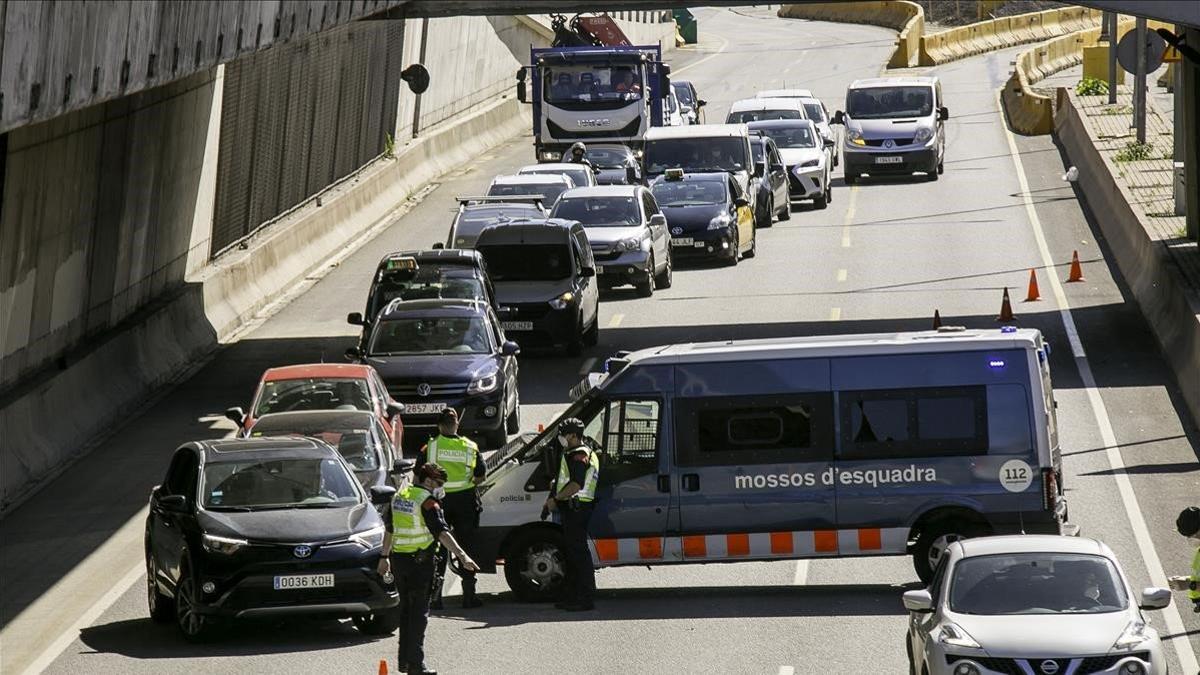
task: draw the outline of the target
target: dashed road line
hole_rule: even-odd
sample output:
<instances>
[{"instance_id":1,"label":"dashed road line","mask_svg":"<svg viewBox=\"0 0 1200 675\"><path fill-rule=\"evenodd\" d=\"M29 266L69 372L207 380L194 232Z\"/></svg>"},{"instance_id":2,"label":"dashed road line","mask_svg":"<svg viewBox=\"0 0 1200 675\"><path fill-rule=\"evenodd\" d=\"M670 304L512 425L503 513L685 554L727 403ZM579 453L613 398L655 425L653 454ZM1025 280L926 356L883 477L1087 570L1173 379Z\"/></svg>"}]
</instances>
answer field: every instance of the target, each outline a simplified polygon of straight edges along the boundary
<instances>
[{"instance_id":1,"label":"dashed road line","mask_svg":"<svg viewBox=\"0 0 1200 675\"><path fill-rule=\"evenodd\" d=\"M781 665L778 671L778 675L794 675L795 671L794 667L791 666Z\"/></svg>"},{"instance_id":2,"label":"dashed road line","mask_svg":"<svg viewBox=\"0 0 1200 675\"><path fill-rule=\"evenodd\" d=\"M624 315L619 313L613 315L607 325L608 328L614 328L620 326L623 320Z\"/></svg>"},{"instance_id":3,"label":"dashed road line","mask_svg":"<svg viewBox=\"0 0 1200 675\"><path fill-rule=\"evenodd\" d=\"M848 271L845 269L839 269L837 272L837 282L845 282L848 277Z\"/></svg>"},{"instance_id":4,"label":"dashed road line","mask_svg":"<svg viewBox=\"0 0 1200 675\"><path fill-rule=\"evenodd\" d=\"M830 311L830 321L839 321L841 318L841 307L833 307Z\"/></svg>"},{"instance_id":5,"label":"dashed road line","mask_svg":"<svg viewBox=\"0 0 1200 675\"><path fill-rule=\"evenodd\" d=\"M793 585L800 586L806 585L808 577L810 561L807 559L802 559L797 561L793 579Z\"/></svg>"},{"instance_id":6,"label":"dashed road line","mask_svg":"<svg viewBox=\"0 0 1200 675\"><path fill-rule=\"evenodd\" d=\"M1168 587L1167 579L1131 482L1104 402L1100 394L1088 359L1083 349L1068 301L1057 275L1049 275L1049 281L1059 309L1059 313L1070 342L1075 362L1100 431L1105 452L1141 557L1154 586ZM1053 269L1053 261L1046 240L1043 228L1031 198L1023 164L1012 132L1005 125L1004 130L1019 183L1020 191L1045 269ZM1184 673L1195 673L1198 669L1197 659L1176 604L1172 603L1161 612L1170 632L1174 637L1170 639ZM996 92L996 105L1003 115L999 91Z\"/></svg>"}]
</instances>

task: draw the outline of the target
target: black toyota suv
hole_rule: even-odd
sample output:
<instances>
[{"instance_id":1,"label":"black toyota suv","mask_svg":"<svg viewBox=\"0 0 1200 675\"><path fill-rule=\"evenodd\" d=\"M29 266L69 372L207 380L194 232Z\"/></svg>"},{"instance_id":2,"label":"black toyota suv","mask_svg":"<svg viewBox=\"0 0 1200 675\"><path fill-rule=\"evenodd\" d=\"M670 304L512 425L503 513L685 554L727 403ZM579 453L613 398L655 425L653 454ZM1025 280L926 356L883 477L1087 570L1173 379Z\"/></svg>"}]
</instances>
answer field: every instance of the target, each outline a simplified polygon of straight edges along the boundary
<instances>
[{"instance_id":1,"label":"black toyota suv","mask_svg":"<svg viewBox=\"0 0 1200 675\"><path fill-rule=\"evenodd\" d=\"M383 308L373 321L365 323L363 345L346 351L348 358L371 365L380 375L393 398L404 404L404 449L406 453L417 450L436 430L436 419L444 408L451 407L459 411L461 432L477 438L484 448L498 448L506 442L508 433L516 433L519 426L518 361L519 346L507 339L493 309L485 302L474 300L407 300L396 299Z\"/></svg>"},{"instance_id":2,"label":"black toyota suv","mask_svg":"<svg viewBox=\"0 0 1200 675\"><path fill-rule=\"evenodd\" d=\"M350 314L347 321L360 326L362 318L372 319L391 301L398 298L405 300L450 298L455 299L482 300L500 312L485 260L477 251L466 249L401 250L384 256L378 264L368 296L365 314Z\"/></svg>"},{"instance_id":3,"label":"black toyota suv","mask_svg":"<svg viewBox=\"0 0 1200 675\"><path fill-rule=\"evenodd\" d=\"M333 447L312 438L292 438L228 439L189 442L175 451L162 484L152 489L144 539L149 614L156 622L175 622L187 640L203 640L219 620L309 615L351 617L358 630L376 636L395 631L396 590L376 573L386 527L374 506L388 503L396 490L385 485L365 491L346 462Z\"/></svg>"}]
</instances>

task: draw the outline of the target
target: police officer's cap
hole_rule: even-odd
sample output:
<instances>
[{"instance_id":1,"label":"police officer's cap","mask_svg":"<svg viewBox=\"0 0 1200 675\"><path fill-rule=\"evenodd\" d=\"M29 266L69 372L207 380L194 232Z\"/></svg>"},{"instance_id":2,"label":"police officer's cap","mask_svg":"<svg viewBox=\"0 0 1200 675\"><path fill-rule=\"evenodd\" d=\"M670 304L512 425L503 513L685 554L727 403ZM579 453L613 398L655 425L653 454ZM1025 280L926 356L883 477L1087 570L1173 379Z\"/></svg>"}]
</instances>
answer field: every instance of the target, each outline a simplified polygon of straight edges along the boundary
<instances>
[{"instance_id":1,"label":"police officer's cap","mask_svg":"<svg viewBox=\"0 0 1200 675\"><path fill-rule=\"evenodd\" d=\"M1180 512L1176 522L1177 530L1180 534L1186 537L1192 536L1200 532L1200 508L1194 507L1189 507Z\"/></svg>"},{"instance_id":2,"label":"police officer's cap","mask_svg":"<svg viewBox=\"0 0 1200 675\"><path fill-rule=\"evenodd\" d=\"M459 420L458 412L453 408L447 407L442 410L438 418L438 423L453 423L457 424Z\"/></svg>"},{"instance_id":3,"label":"police officer's cap","mask_svg":"<svg viewBox=\"0 0 1200 675\"><path fill-rule=\"evenodd\" d=\"M574 434L582 436L584 431L584 424L580 419L572 417L562 421L559 427L559 433L564 434Z\"/></svg>"}]
</instances>

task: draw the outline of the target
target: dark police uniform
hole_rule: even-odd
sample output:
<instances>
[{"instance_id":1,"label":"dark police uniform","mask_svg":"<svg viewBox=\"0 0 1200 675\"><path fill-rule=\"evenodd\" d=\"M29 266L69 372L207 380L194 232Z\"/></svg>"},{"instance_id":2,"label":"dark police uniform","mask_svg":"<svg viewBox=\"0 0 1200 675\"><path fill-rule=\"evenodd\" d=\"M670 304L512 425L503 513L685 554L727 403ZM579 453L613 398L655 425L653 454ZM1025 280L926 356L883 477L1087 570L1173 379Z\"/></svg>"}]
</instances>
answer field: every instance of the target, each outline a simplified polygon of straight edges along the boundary
<instances>
[{"instance_id":1,"label":"dark police uniform","mask_svg":"<svg viewBox=\"0 0 1200 675\"><path fill-rule=\"evenodd\" d=\"M571 610L588 610L593 608L595 592L595 572L588 544L588 526L592 515L599 476L599 453L585 444L565 450L560 463L559 476L555 486L555 492L559 491L569 482L574 482L583 488L569 500L557 500L557 504L564 533L564 542L572 579L570 584L565 590L563 601L557 604L559 608Z\"/></svg>"}]
</instances>

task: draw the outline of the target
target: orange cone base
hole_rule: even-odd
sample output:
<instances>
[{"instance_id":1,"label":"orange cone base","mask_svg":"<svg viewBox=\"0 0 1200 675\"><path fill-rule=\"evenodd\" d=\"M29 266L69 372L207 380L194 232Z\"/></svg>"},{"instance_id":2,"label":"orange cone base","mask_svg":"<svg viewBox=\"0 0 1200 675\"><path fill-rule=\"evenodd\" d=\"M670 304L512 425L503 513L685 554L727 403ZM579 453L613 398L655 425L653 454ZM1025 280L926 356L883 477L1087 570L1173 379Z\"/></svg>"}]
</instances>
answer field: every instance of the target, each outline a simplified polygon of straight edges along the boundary
<instances>
[{"instance_id":1,"label":"orange cone base","mask_svg":"<svg viewBox=\"0 0 1200 675\"><path fill-rule=\"evenodd\" d=\"M1025 302L1032 302L1040 300L1040 294L1035 269L1031 269L1027 295Z\"/></svg>"}]
</instances>

